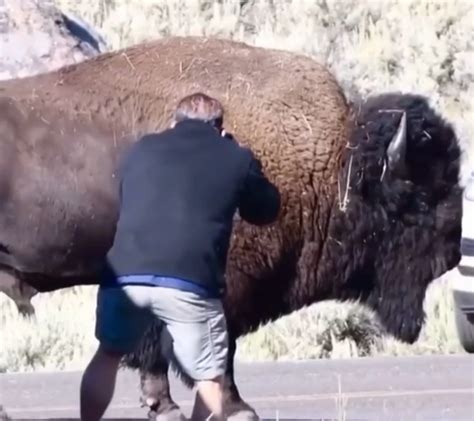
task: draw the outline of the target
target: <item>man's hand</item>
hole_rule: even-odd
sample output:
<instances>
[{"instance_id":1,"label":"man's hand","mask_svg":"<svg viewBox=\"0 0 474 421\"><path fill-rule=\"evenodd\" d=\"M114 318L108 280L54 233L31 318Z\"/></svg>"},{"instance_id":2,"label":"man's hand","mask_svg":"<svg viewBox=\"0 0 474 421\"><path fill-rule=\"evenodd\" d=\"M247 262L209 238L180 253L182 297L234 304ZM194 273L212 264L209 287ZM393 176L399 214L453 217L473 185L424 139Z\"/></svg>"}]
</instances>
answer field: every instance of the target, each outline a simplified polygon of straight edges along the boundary
<instances>
[{"instance_id":1,"label":"man's hand","mask_svg":"<svg viewBox=\"0 0 474 421\"><path fill-rule=\"evenodd\" d=\"M280 193L276 185L271 182L264 174L261 162L249 150L251 157L250 164L240 197L239 212L241 218L254 225L266 225L275 222L279 214L281 203L281 198Z\"/></svg>"}]
</instances>

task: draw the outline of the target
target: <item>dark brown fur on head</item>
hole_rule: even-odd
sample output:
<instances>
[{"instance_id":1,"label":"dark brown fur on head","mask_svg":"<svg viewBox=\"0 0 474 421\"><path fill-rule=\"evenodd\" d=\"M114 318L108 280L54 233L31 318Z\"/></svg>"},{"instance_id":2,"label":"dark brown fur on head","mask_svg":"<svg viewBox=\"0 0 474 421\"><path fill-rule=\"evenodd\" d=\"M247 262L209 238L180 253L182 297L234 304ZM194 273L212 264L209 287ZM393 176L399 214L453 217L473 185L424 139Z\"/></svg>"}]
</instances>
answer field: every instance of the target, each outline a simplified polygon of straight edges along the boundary
<instances>
[{"instance_id":1,"label":"dark brown fur on head","mask_svg":"<svg viewBox=\"0 0 474 421\"><path fill-rule=\"evenodd\" d=\"M345 210L338 209L334 211L327 245L320 269L320 275L327 279L334 278L334 297L341 299L359 299L375 310L389 333L404 341L412 343L418 338L424 319L423 303L426 289L432 281L454 267L460 260L461 216L462 189L458 184L460 165L460 149L453 127L433 110L423 96L391 93L368 98L356 114L350 145L347 149L341 176L343 193L349 171L350 177L348 199ZM398 172L387 166L387 148L398 128L402 114L400 110L405 111L407 120L406 154Z\"/></svg>"}]
</instances>

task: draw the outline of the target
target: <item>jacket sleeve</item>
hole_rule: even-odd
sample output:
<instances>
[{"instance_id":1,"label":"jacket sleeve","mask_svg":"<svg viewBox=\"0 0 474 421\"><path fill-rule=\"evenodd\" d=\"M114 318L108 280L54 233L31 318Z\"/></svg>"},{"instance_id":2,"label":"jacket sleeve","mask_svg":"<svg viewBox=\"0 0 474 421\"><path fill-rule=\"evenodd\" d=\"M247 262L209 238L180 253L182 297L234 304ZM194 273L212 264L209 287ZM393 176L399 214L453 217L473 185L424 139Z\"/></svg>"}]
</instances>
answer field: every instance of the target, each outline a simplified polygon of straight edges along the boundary
<instances>
[{"instance_id":1,"label":"jacket sleeve","mask_svg":"<svg viewBox=\"0 0 474 421\"><path fill-rule=\"evenodd\" d=\"M280 192L276 186L267 179L262 170L261 162L250 151L250 164L243 182L240 196L239 207L239 214L241 218L251 224L260 226L273 223L277 218L280 210L281 202Z\"/></svg>"}]
</instances>

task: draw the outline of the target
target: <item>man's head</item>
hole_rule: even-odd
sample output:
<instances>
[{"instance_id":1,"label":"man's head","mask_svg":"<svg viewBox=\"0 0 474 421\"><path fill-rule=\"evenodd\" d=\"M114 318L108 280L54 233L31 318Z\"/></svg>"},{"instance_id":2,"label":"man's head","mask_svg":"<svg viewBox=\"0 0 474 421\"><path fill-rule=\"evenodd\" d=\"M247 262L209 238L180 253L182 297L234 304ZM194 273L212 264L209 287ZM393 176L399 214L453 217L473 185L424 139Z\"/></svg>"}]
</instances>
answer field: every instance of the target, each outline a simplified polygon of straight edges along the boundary
<instances>
[{"instance_id":1,"label":"man's head","mask_svg":"<svg viewBox=\"0 0 474 421\"><path fill-rule=\"evenodd\" d=\"M179 102L176 109L172 126L184 120L191 119L203 121L210 124L218 130L221 131L223 126L223 120L224 110L222 105L218 100L200 92L197 92L182 98Z\"/></svg>"}]
</instances>

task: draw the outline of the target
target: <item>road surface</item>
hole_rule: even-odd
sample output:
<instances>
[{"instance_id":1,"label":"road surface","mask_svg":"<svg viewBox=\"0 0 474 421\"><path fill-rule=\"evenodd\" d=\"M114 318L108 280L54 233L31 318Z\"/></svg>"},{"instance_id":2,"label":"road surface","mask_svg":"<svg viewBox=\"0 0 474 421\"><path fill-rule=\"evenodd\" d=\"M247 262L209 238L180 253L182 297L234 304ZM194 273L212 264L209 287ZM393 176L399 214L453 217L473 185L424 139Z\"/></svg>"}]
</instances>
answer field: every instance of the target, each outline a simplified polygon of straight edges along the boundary
<instances>
[{"instance_id":1,"label":"road surface","mask_svg":"<svg viewBox=\"0 0 474 421\"><path fill-rule=\"evenodd\" d=\"M243 397L256 408L262 419L297 420L332 420L363 421L367 420L396 421L474 421L474 356L465 354L452 356L366 358L347 360L326 360L297 362L240 364L236 367L237 381ZM78 391L81 373L73 372L61 373L11 374L0 375L0 401L13 419L78 419ZM138 382L136 373L126 371L120 374L113 403L106 415L106 419L146 419L146 413L138 404ZM173 395L187 415L189 415L193 396L172 376L171 387ZM345 418L341 415L345 409Z\"/></svg>"}]
</instances>

